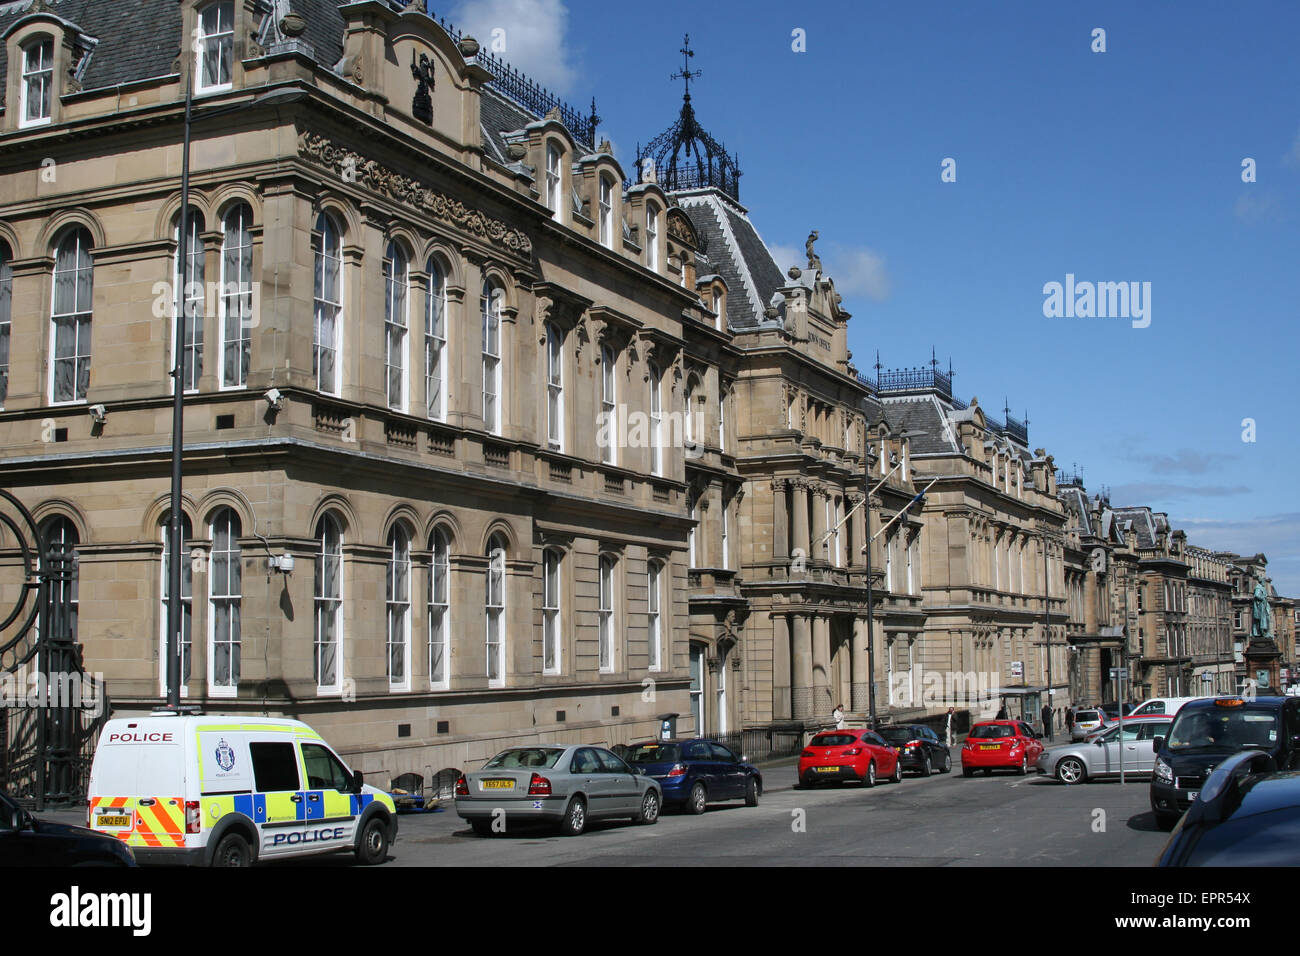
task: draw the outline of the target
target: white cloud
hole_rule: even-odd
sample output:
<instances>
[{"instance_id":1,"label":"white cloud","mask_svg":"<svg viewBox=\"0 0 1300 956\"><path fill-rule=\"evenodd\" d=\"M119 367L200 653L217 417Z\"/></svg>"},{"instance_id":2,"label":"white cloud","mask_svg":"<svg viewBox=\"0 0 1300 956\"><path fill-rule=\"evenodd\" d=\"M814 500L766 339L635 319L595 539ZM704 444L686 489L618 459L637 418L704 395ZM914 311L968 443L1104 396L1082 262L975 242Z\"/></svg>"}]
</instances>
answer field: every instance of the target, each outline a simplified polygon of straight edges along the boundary
<instances>
[{"instance_id":1,"label":"white cloud","mask_svg":"<svg viewBox=\"0 0 1300 956\"><path fill-rule=\"evenodd\" d=\"M768 248L783 277L790 266L797 266L803 268L807 260L806 256L802 250L792 246L768 244Z\"/></svg>"},{"instance_id":2,"label":"white cloud","mask_svg":"<svg viewBox=\"0 0 1300 956\"><path fill-rule=\"evenodd\" d=\"M1275 195L1267 194L1257 197L1247 193L1239 196L1234 205L1234 214L1237 219L1245 223L1251 224L1280 219L1281 215L1280 205Z\"/></svg>"},{"instance_id":3,"label":"white cloud","mask_svg":"<svg viewBox=\"0 0 1300 956\"><path fill-rule=\"evenodd\" d=\"M1296 546L1300 538L1300 513L1285 513L1241 520L1231 520L1212 518L1195 518L1173 523L1187 531L1189 543L1214 550L1225 550L1248 556L1263 552L1268 560L1267 574L1271 577L1278 592L1286 596L1300 595L1300 547Z\"/></svg>"},{"instance_id":4,"label":"white cloud","mask_svg":"<svg viewBox=\"0 0 1300 956\"><path fill-rule=\"evenodd\" d=\"M574 50L568 42L567 29L569 11L562 0L465 0L447 13L447 19L463 33L473 35L485 51L506 62L552 92L565 97L573 91L578 71L574 63Z\"/></svg>"},{"instance_id":5,"label":"white cloud","mask_svg":"<svg viewBox=\"0 0 1300 956\"><path fill-rule=\"evenodd\" d=\"M837 291L846 297L860 295L878 302L889 298L892 285L883 256L869 248L845 246L831 243L822 257L827 274L834 280Z\"/></svg>"}]
</instances>

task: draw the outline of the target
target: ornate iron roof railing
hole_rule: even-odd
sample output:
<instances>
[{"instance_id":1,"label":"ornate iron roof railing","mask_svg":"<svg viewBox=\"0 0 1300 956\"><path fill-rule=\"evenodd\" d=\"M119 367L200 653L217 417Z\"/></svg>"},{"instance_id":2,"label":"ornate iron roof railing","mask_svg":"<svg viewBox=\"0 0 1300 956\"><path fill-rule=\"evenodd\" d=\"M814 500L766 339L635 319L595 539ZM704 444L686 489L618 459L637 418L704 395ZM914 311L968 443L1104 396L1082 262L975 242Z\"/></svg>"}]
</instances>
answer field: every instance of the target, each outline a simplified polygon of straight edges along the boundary
<instances>
[{"instance_id":1,"label":"ornate iron roof railing","mask_svg":"<svg viewBox=\"0 0 1300 956\"><path fill-rule=\"evenodd\" d=\"M1009 435L1024 444L1028 444L1027 422L1022 422L1009 415L1006 419L1005 431Z\"/></svg>"},{"instance_id":2,"label":"ornate iron roof railing","mask_svg":"<svg viewBox=\"0 0 1300 956\"><path fill-rule=\"evenodd\" d=\"M879 388L877 381L863 373L859 372L855 376L859 383L867 388L872 395L878 394Z\"/></svg>"},{"instance_id":3,"label":"ornate iron roof railing","mask_svg":"<svg viewBox=\"0 0 1300 956\"><path fill-rule=\"evenodd\" d=\"M880 393L930 390L936 390L944 399L952 400L951 377L937 368L915 368L913 369L890 370L881 372L878 385Z\"/></svg>"},{"instance_id":4,"label":"ornate iron roof railing","mask_svg":"<svg viewBox=\"0 0 1300 956\"><path fill-rule=\"evenodd\" d=\"M577 142L592 152L596 148L596 129L600 119L596 113L594 98L590 116L584 117L568 103L530 79L524 74L480 47L477 56L478 63L494 75L488 85L533 114L542 117L553 109L558 109L561 120ZM458 45L463 35L458 29L441 18L438 23Z\"/></svg>"}]
</instances>

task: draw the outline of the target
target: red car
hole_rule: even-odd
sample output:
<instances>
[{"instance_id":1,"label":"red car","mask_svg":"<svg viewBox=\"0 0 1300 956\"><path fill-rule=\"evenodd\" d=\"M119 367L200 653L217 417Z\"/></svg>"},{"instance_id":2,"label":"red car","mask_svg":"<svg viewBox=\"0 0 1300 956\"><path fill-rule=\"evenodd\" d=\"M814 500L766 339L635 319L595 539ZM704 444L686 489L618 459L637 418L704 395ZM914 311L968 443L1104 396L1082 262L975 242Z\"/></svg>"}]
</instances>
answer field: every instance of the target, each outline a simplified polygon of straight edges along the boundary
<instances>
[{"instance_id":1,"label":"red car","mask_svg":"<svg viewBox=\"0 0 1300 956\"><path fill-rule=\"evenodd\" d=\"M995 720L977 723L972 728L961 750L962 771L965 777L971 777L976 769L982 769L987 776L995 769L1015 769L1023 776L1033 766L1044 749L1039 737L1025 722L1012 720Z\"/></svg>"},{"instance_id":2,"label":"red car","mask_svg":"<svg viewBox=\"0 0 1300 956\"><path fill-rule=\"evenodd\" d=\"M901 779L901 765L898 752L876 733L863 729L847 729L824 732L816 735L803 750L798 763L798 781L801 786L812 786L825 781L860 781L864 787L871 787L882 777L898 783Z\"/></svg>"}]
</instances>

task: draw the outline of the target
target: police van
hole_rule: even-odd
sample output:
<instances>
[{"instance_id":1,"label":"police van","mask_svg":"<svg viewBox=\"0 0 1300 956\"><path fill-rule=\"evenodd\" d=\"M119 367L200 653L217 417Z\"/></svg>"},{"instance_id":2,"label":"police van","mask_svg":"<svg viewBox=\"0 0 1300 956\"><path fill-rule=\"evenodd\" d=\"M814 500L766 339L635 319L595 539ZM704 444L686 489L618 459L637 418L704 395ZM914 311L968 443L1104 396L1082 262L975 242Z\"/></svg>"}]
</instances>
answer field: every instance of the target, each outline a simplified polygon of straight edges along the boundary
<instances>
[{"instance_id":1,"label":"police van","mask_svg":"<svg viewBox=\"0 0 1300 956\"><path fill-rule=\"evenodd\" d=\"M363 783L361 772L351 772L318 733L304 723L290 719L205 716L163 710L146 717L110 720L102 730L89 781L88 827L127 843L138 862L214 866L248 866L255 862L341 851L352 851L363 865L380 864L397 835L397 814L391 796Z\"/></svg>"}]
</instances>

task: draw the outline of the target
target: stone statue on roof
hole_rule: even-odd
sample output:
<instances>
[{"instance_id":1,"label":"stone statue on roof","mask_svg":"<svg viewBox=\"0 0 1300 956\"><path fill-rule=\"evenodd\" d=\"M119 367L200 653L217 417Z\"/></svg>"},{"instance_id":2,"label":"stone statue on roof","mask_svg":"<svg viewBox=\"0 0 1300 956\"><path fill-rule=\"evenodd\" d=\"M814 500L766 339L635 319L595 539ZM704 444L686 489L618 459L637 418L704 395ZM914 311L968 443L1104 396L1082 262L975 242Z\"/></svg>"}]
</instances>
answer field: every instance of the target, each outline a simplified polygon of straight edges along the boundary
<instances>
[{"instance_id":1,"label":"stone statue on roof","mask_svg":"<svg viewBox=\"0 0 1300 956\"><path fill-rule=\"evenodd\" d=\"M1268 592L1262 579L1256 574L1252 603L1252 614L1251 637L1273 640L1272 627L1272 616L1268 598Z\"/></svg>"},{"instance_id":2,"label":"stone statue on roof","mask_svg":"<svg viewBox=\"0 0 1300 956\"><path fill-rule=\"evenodd\" d=\"M816 254L814 250L814 244L820 236L816 230L810 232L805 245L808 262L807 268L811 271L821 272L822 268L822 264L820 259Z\"/></svg>"}]
</instances>

